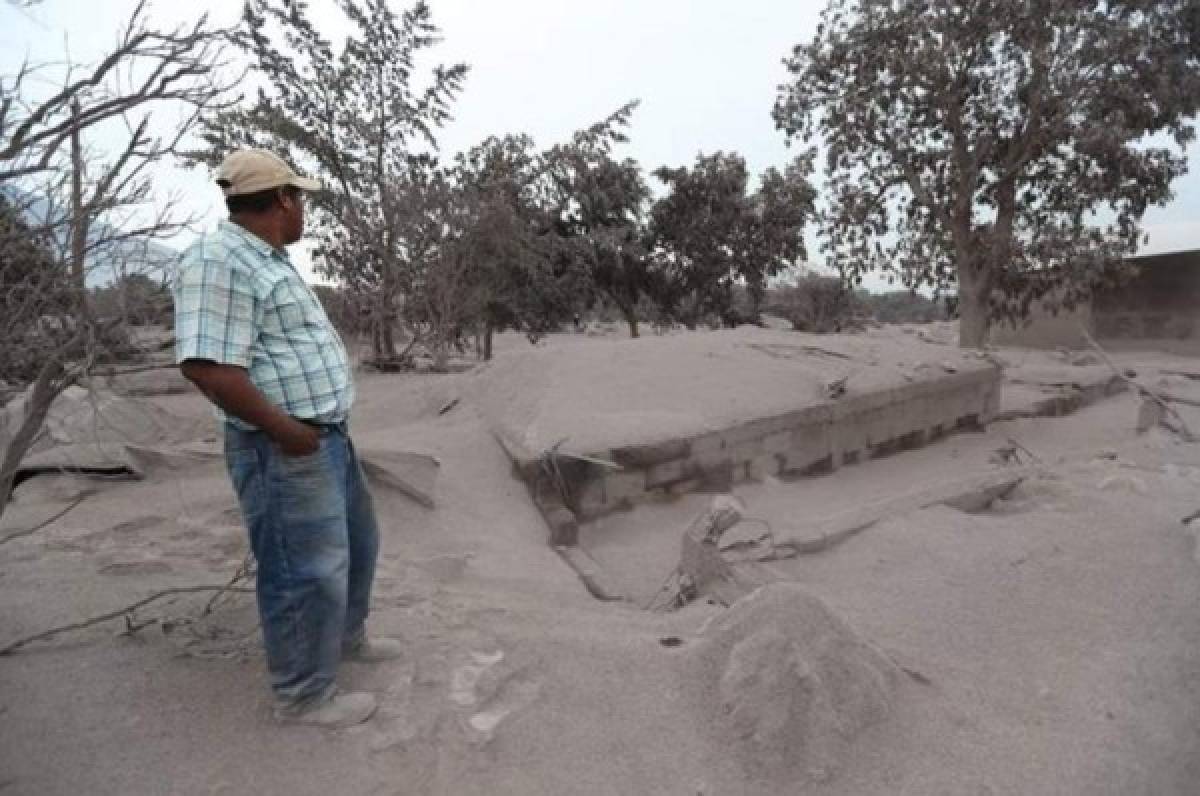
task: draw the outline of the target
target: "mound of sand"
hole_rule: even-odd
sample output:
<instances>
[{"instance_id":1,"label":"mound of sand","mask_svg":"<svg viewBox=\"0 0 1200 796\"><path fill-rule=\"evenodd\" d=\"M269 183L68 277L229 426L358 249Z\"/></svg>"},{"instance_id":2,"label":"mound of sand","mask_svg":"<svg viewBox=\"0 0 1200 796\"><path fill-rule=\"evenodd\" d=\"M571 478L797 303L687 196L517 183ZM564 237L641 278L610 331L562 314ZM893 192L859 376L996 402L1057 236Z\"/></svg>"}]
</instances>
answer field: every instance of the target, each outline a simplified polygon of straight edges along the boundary
<instances>
[{"instance_id":1,"label":"mound of sand","mask_svg":"<svg viewBox=\"0 0 1200 796\"><path fill-rule=\"evenodd\" d=\"M713 710L720 733L752 777L796 776L817 781L828 781L841 769L857 735L888 717L898 681L898 669L887 657L861 638L818 598L793 582L767 585L736 603L704 630L697 652L704 692L719 699Z\"/></svg>"},{"instance_id":2,"label":"mound of sand","mask_svg":"<svg viewBox=\"0 0 1200 796\"><path fill-rule=\"evenodd\" d=\"M197 418L182 418L151 401L99 388L89 390L76 385L64 391L55 401L47 414L42 435L30 452L41 453L60 446L94 446L107 449L127 445L150 446L169 446L191 441L211 431L211 423ZM27 395L22 394L0 410L0 443L6 443L23 420Z\"/></svg>"},{"instance_id":3,"label":"mound of sand","mask_svg":"<svg viewBox=\"0 0 1200 796\"><path fill-rule=\"evenodd\" d=\"M913 336L822 336L753 327L728 330L630 339L583 339L574 344L521 349L502 354L471 377L467 392L499 434L527 450L542 451L566 439L564 451L593 452L629 444L661 441L725 428L750 419L772 416L826 400L826 384L845 378L847 394L898 386L933 375L992 367L974 354L920 340Z\"/></svg>"},{"instance_id":4,"label":"mound of sand","mask_svg":"<svg viewBox=\"0 0 1200 796\"><path fill-rule=\"evenodd\" d=\"M46 424L49 441L56 444L91 444L114 443L152 446L193 439L199 431L193 422L187 422L151 402L100 389L89 390L79 387L71 387L56 400L47 417Z\"/></svg>"},{"instance_id":5,"label":"mound of sand","mask_svg":"<svg viewBox=\"0 0 1200 796\"><path fill-rule=\"evenodd\" d=\"M64 391L55 401L48 412L41 435L22 459L16 478L18 484L37 474L75 472L122 477L142 478L156 471L174 471L211 461L215 455L212 451L194 449L196 441L207 433L211 437L211 425L197 418L183 418L150 401L98 388L88 389L74 385ZM26 396L22 395L0 410L0 449L6 446L24 418Z\"/></svg>"}]
</instances>

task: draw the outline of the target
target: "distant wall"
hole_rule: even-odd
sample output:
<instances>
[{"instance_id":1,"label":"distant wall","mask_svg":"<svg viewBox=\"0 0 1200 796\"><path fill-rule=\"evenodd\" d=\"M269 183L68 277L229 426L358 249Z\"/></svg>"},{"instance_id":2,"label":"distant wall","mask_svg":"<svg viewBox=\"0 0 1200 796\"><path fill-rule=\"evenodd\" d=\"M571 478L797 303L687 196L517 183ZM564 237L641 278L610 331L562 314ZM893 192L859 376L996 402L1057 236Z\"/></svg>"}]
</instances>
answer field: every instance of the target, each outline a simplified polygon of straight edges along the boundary
<instances>
[{"instance_id":1,"label":"distant wall","mask_svg":"<svg viewBox=\"0 0 1200 796\"><path fill-rule=\"evenodd\" d=\"M1200 249L1131 259L1138 270L1137 275L1119 288L1098 293L1090 304L1073 312L1061 312L1056 316L1037 306L1028 322L1016 329L1003 325L993 329L992 340L993 344L1041 348L1079 348L1085 344L1079 330L1081 324L1107 347L1118 349L1155 349L1190 355L1200 355Z\"/></svg>"},{"instance_id":2,"label":"distant wall","mask_svg":"<svg viewBox=\"0 0 1200 796\"><path fill-rule=\"evenodd\" d=\"M1054 313L1046 309L1040 303L1035 305L1026 321L1015 326L1000 322L992 328L990 340L993 345L1041 349L1068 348L1072 349L1086 347L1086 343L1080 328L1086 329L1090 334L1094 334L1092 306L1088 305L1078 307L1071 311L1063 310Z\"/></svg>"},{"instance_id":3,"label":"distant wall","mask_svg":"<svg viewBox=\"0 0 1200 796\"><path fill-rule=\"evenodd\" d=\"M1134 262L1139 268L1139 275L1121 289L1097 295L1093 302L1094 329L1098 339L1116 343L1118 347L1148 347L1200 355L1200 250L1138 258Z\"/></svg>"}]
</instances>

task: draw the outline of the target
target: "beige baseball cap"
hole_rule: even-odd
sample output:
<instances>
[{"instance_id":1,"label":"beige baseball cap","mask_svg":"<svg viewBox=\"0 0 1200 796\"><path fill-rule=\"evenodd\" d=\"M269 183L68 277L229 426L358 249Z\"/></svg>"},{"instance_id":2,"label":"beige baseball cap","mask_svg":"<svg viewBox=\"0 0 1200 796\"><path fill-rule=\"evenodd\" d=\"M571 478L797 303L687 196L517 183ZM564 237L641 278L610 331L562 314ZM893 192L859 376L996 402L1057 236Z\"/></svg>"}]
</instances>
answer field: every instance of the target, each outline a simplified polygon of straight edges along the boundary
<instances>
[{"instance_id":1,"label":"beige baseball cap","mask_svg":"<svg viewBox=\"0 0 1200 796\"><path fill-rule=\"evenodd\" d=\"M305 191L318 191L322 189L321 183L316 180L299 176L285 161L269 151L258 149L239 149L228 155L217 169L216 180L226 197L249 194L284 186L293 186Z\"/></svg>"}]
</instances>

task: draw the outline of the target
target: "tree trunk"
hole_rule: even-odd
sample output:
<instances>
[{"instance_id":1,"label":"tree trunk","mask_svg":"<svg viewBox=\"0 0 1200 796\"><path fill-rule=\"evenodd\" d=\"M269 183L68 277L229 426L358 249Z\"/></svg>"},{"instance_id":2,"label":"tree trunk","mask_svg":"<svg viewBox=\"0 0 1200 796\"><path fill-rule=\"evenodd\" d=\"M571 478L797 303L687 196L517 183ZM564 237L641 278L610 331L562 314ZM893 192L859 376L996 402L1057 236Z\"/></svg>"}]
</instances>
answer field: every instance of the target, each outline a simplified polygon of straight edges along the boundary
<instances>
[{"instance_id":1,"label":"tree trunk","mask_svg":"<svg viewBox=\"0 0 1200 796\"><path fill-rule=\"evenodd\" d=\"M630 338L639 338L639 332L638 319L636 314L636 310L632 308L620 307L621 312L630 329Z\"/></svg>"},{"instance_id":2,"label":"tree trunk","mask_svg":"<svg viewBox=\"0 0 1200 796\"><path fill-rule=\"evenodd\" d=\"M387 299L378 297L372 311L372 341L373 355L376 362L388 362L396 357L395 332L395 319L390 310Z\"/></svg>"},{"instance_id":3,"label":"tree trunk","mask_svg":"<svg viewBox=\"0 0 1200 796\"><path fill-rule=\"evenodd\" d=\"M394 359L396 355L395 332L395 318L390 311L385 311L382 318L381 337L381 341L383 349L383 357L388 360Z\"/></svg>"},{"instance_id":4,"label":"tree trunk","mask_svg":"<svg viewBox=\"0 0 1200 796\"><path fill-rule=\"evenodd\" d=\"M981 348L987 345L990 325L987 281L970 263L959 266L958 281L959 344L960 348Z\"/></svg>"},{"instance_id":5,"label":"tree trunk","mask_svg":"<svg viewBox=\"0 0 1200 796\"><path fill-rule=\"evenodd\" d=\"M72 383L74 379L63 379L63 362L53 355L42 367L33 383L25 406L23 419L5 446L0 464L0 516L2 516L12 493L16 472L21 461L36 438L55 399Z\"/></svg>"},{"instance_id":6,"label":"tree trunk","mask_svg":"<svg viewBox=\"0 0 1200 796\"><path fill-rule=\"evenodd\" d=\"M434 372L441 373L448 372L449 356L449 345L445 340L438 338L432 346L433 362L432 368Z\"/></svg>"},{"instance_id":7,"label":"tree trunk","mask_svg":"<svg viewBox=\"0 0 1200 796\"><path fill-rule=\"evenodd\" d=\"M494 328L491 322L486 321L483 340L483 357L484 361L491 361L493 352L493 342Z\"/></svg>"},{"instance_id":8,"label":"tree trunk","mask_svg":"<svg viewBox=\"0 0 1200 796\"><path fill-rule=\"evenodd\" d=\"M384 346L382 336L382 322L377 313L371 322L371 333L372 355L373 360L377 363L381 363L384 357L383 354Z\"/></svg>"},{"instance_id":9,"label":"tree trunk","mask_svg":"<svg viewBox=\"0 0 1200 796\"><path fill-rule=\"evenodd\" d=\"M70 264L69 269L78 307L79 316L77 320L85 323L91 321L86 282L85 264L87 244L90 228L90 211L84 204L83 190L84 172L86 165L83 152L79 127L73 123L70 139L71 147L71 173L70 222L68 231ZM72 102L73 122L80 113L78 100Z\"/></svg>"}]
</instances>

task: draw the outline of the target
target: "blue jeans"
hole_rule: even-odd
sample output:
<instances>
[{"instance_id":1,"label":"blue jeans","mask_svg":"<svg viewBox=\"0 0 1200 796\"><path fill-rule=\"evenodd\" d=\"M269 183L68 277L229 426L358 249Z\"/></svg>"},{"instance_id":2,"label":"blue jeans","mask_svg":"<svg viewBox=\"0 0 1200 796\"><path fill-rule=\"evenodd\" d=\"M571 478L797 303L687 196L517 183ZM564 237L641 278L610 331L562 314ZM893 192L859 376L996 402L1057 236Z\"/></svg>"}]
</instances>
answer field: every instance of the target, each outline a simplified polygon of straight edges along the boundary
<instances>
[{"instance_id":1,"label":"blue jeans","mask_svg":"<svg viewBox=\"0 0 1200 796\"><path fill-rule=\"evenodd\" d=\"M256 593L272 689L282 710L300 710L330 698L343 649L362 642L378 550L378 530L372 501L345 425L322 426L319 451L300 457L285 456L264 432L246 432L225 424L225 451L227 468L237 494L257 567Z\"/></svg>"}]
</instances>

